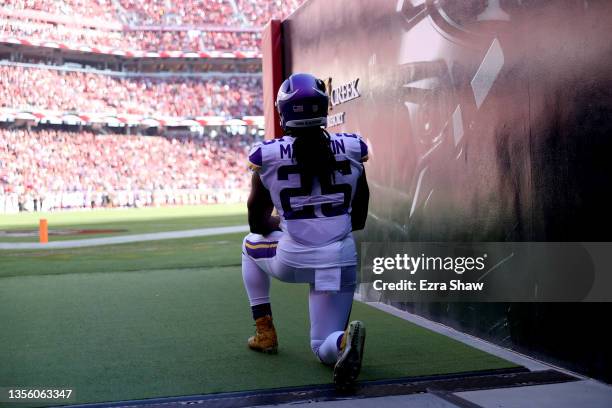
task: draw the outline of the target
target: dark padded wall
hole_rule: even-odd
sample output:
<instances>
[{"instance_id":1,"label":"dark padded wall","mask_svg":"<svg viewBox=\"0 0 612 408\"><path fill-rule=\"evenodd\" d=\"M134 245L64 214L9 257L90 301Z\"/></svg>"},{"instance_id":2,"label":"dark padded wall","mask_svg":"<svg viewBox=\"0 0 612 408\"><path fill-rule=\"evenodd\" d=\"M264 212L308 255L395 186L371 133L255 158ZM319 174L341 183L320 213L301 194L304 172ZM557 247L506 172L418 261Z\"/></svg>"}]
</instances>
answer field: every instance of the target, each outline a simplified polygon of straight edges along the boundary
<instances>
[{"instance_id":1,"label":"dark padded wall","mask_svg":"<svg viewBox=\"0 0 612 408\"><path fill-rule=\"evenodd\" d=\"M345 112L346 123L329 130L361 133L369 142L372 153L367 168L372 196L367 230L358 237L372 241L610 241L612 222L609 200L612 170L612 3L607 1L539 0L399 0L310 0L283 23L284 73L310 72L322 78L332 77L332 88L358 78L361 97L334 107L330 114ZM611 335L601 328L612 310L609 304L395 304L401 307L507 346L545 358L598 377L612 380Z\"/></svg>"}]
</instances>

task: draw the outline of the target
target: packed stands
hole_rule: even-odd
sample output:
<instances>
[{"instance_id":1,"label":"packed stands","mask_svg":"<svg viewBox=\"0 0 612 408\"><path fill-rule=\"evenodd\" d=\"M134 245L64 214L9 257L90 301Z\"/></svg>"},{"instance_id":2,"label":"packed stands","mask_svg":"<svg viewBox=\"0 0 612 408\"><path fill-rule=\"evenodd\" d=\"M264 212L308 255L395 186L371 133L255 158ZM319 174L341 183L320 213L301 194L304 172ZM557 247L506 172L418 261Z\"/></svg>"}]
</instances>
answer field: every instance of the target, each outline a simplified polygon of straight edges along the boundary
<instances>
[{"instance_id":1,"label":"packed stands","mask_svg":"<svg viewBox=\"0 0 612 408\"><path fill-rule=\"evenodd\" d=\"M240 25L239 16L232 1L224 0L211 0L207 1L195 0L185 0L180 2L163 0L119 0L120 7L116 7L116 13L126 16L133 24L144 25L206 25L211 24L229 26L236 26Z\"/></svg>"},{"instance_id":2,"label":"packed stands","mask_svg":"<svg viewBox=\"0 0 612 408\"><path fill-rule=\"evenodd\" d=\"M123 33L122 41L124 41L123 45L113 44L114 47L121 48L127 47L139 50L154 51L172 51L176 50L189 51L207 51L211 50L228 51L260 51L260 46L261 36L259 32L239 32L203 31L196 30L168 31L134 30Z\"/></svg>"},{"instance_id":3,"label":"packed stands","mask_svg":"<svg viewBox=\"0 0 612 408\"><path fill-rule=\"evenodd\" d=\"M179 3L163 0L119 0L122 7L116 11L120 14L128 13L137 18L135 22L141 25L191 25L195 26L208 25L239 26L247 26L262 27L271 18L284 18L299 6L304 0L211 0L207 1L195 0L187 0Z\"/></svg>"},{"instance_id":4,"label":"packed stands","mask_svg":"<svg viewBox=\"0 0 612 408\"><path fill-rule=\"evenodd\" d=\"M265 25L272 18L283 19L300 6L305 0L275 0L271 1L253 0L235 0L237 6L244 18L244 22L248 25L252 26L261 27Z\"/></svg>"},{"instance_id":5,"label":"packed stands","mask_svg":"<svg viewBox=\"0 0 612 408\"><path fill-rule=\"evenodd\" d=\"M262 114L262 89L260 76L200 77L171 76L165 77L123 77L76 71L61 71L53 69L0 65L0 81L3 85L0 89L0 107L15 108L34 108L58 111L102 112L150 115L181 116L218 116L231 117L254 116Z\"/></svg>"},{"instance_id":6,"label":"packed stands","mask_svg":"<svg viewBox=\"0 0 612 408\"><path fill-rule=\"evenodd\" d=\"M75 43L92 47L105 46L119 49L152 51L169 50L201 51L208 50L232 50L255 51L259 49L260 34L258 30L271 18L284 18L300 5L304 0L192 0L177 2L162 0L71 0L62 1L41 0L7 0L3 6L5 11L0 14L0 38L12 37ZM71 22L53 20L51 16L73 17ZM99 22L97 28L83 22L79 19L90 19ZM101 22L108 21L107 28Z\"/></svg>"},{"instance_id":7,"label":"packed stands","mask_svg":"<svg viewBox=\"0 0 612 408\"><path fill-rule=\"evenodd\" d=\"M124 50L161 51L169 50L174 51L205 51L210 50L231 51L235 50L248 51L258 51L261 37L259 32L235 31L171 30L157 29L146 29L118 31L60 25L36 21L0 19L0 37L8 38L12 37L46 41L66 42L75 45L101 46Z\"/></svg>"},{"instance_id":8,"label":"packed stands","mask_svg":"<svg viewBox=\"0 0 612 408\"><path fill-rule=\"evenodd\" d=\"M113 0L63 0L59 1L55 0L3 0L2 6L13 10L36 11L48 13L54 15L60 15L72 17L84 17L101 19L105 21L115 21L117 17L116 9L112 6Z\"/></svg>"},{"instance_id":9,"label":"packed stands","mask_svg":"<svg viewBox=\"0 0 612 408\"><path fill-rule=\"evenodd\" d=\"M96 134L91 131L76 132L63 129L11 129L1 128L0 133L0 212L46 210L108 206L140 206L213 203L243 201L248 188L248 175L245 170L246 150L252 139L247 135L221 134L214 138L143 136L134 136L110 134Z\"/></svg>"},{"instance_id":10,"label":"packed stands","mask_svg":"<svg viewBox=\"0 0 612 408\"><path fill-rule=\"evenodd\" d=\"M152 206L245 201L248 188L248 175L244 167L247 146L262 135L262 83L258 60L262 27L269 18L286 16L304 0L191 0L176 2L165 0L5 0L0 8L0 151L0 212L32 211L111 206Z\"/></svg>"},{"instance_id":11,"label":"packed stands","mask_svg":"<svg viewBox=\"0 0 612 408\"><path fill-rule=\"evenodd\" d=\"M80 27L62 25L41 21L33 21L25 19L10 19L4 18L0 20L0 36L7 38L13 37L37 40L56 41L64 41L77 44L84 44L122 48L130 48L137 43L131 44L120 31L111 31Z\"/></svg>"}]
</instances>

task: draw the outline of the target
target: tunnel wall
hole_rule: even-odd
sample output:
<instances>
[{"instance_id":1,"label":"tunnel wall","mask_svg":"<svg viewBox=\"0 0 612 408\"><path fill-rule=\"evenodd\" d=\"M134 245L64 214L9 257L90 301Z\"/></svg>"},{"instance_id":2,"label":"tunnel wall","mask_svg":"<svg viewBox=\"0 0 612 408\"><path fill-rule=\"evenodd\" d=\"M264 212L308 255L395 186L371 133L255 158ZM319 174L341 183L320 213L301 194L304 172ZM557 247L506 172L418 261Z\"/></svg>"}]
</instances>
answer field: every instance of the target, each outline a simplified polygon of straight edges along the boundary
<instances>
[{"instance_id":1,"label":"tunnel wall","mask_svg":"<svg viewBox=\"0 0 612 408\"><path fill-rule=\"evenodd\" d=\"M268 22L262 33L261 46L263 57L262 63L264 119L264 123L267 138L276 138L281 137L282 131L279 119L279 115L275 107L276 92L283 81L282 47L281 26L281 21L274 19Z\"/></svg>"},{"instance_id":2,"label":"tunnel wall","mask_svg":"<svg viewBox=\"0 0 612 408\"><path fill-rule=\"evenodd\" d=\"M283 73L310 72L327 81L335 93L331 113L337 123L329 131L359 133L369 142L371 159L366 166L371 193L370 212L365 231L356 235L360 240L375 241L610 241L611 213L607 194L611 186L612 108L612 5L605 1L502 1L470 0L459 2L440 0L369 1L365 0L310 0L282 23ZM512 348L612 382L611 336L600 328L612 310L609 304L541 304L393 303L398 308L405 309Z\"/></svg>"}]
</instances>

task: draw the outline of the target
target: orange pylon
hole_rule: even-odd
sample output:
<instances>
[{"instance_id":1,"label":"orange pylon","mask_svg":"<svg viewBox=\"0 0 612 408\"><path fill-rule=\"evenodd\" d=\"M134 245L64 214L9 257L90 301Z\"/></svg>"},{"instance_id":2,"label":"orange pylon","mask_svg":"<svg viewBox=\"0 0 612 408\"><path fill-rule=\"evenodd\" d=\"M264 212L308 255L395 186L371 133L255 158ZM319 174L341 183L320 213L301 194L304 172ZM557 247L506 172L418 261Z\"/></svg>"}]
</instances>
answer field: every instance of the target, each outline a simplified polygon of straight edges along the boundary
<instances>
[{"instance_id":1,"label":"orange pylon","mask_svg":"<svg viewBox=\"0 0 612 408\"><path fill-rule=\"evenodd\" d=\"M42 243L48 243L48 224L47 219L40 219L39 224L39 242Z\"/></svg>"}]
</instances>

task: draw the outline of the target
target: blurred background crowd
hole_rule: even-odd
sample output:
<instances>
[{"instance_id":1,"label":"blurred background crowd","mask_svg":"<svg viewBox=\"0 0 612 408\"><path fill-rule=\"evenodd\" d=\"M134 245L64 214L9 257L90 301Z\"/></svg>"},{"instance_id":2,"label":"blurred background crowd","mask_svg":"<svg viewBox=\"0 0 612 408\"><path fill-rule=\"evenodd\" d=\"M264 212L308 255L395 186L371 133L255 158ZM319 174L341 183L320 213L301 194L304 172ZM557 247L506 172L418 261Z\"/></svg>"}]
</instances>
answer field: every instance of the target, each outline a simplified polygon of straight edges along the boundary
<instances>
[{"instance_id":1,"label":"blurred background crowd","mask_svg":"<svg viewBox=\"0 0 612 408\"><path fill-rule=\"evenodd\" d=\"M304 0L189 0L181 1L159 0L5 0L2 7L12 12L0 16L0 36L15 36L50 41L62 41L91 46L106 46L121 49L131 49L152 51L171 50L198 51L203 50L258 50L260 37L259 29L271 18L284 18L301 4ZM88 23L88 18L97 20L95 27ZM63 17L71 20L58 19Z\"/></svg>"},{"instance_id":2,"label":"blurred background crowd","mask_svg":"<svg viewBox=\"0 0 612 408\"><path fill-rule=\"evenodd\" d=\"M126 77L75 71L65 71L40 67L32 68L17 66L0 66L0 107L44 109L59 111L69 111L177 116L213 116L238 117L262 114L262 89L260 76L190 77L177 75L164 77Z\"/></svg>"},{"instance_id":3,"label":"blurred background crowd","mask_svg":"<svg viewBox=\"0 0 612 408\"><path fill-rule=\"evenodd\" d=\"M231 202L242 201L249 186L245 163L248 146L254 141L251 136L220 132L213 138L207 135L196 137L188 135L171 137L161 136L102 134L86 131L36 128L32 130L0 129L0 212L31 211L118 206L128 207Z\"/></svg>"},{"instance_id":4,"label":"blurred background crowd","mask_svg":"<svg viewBox=\"0 0 612 408\"><path fill-rule=\"evenodd\" d=\"M237 121L247 125L209 126L210 121L199 121L200 127L172 128L168 121L160 121L152 128L126 123L114 126L109 123L44 123L41 115L60 117L67 114L103 116L138 115L142 117L190 119L215 116L226 121L263 115L260 45L262 27L272 18L285 18L305 0L4 0L0 6L0 187L0 212L32 211L117 206L173 205L244 201L250 185L245 163L247 147L263 134L258 121ZM207 55L159 57L160 51L230 51L230 56ZM158 57L97 51L96 47L108 47L119 50L156 52ZM235 58L240 51L254 51L254 56Z\"/></svg>"}]
</instances>

